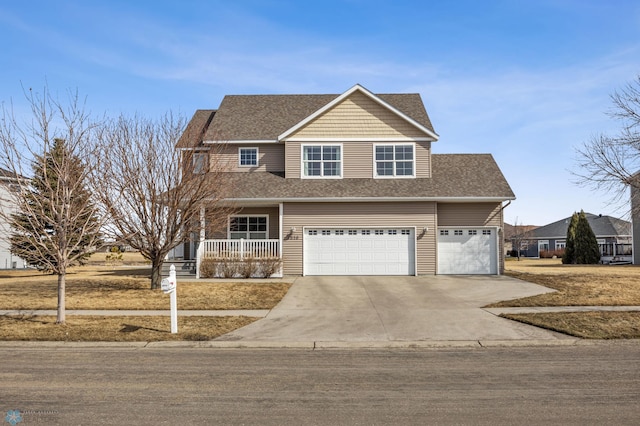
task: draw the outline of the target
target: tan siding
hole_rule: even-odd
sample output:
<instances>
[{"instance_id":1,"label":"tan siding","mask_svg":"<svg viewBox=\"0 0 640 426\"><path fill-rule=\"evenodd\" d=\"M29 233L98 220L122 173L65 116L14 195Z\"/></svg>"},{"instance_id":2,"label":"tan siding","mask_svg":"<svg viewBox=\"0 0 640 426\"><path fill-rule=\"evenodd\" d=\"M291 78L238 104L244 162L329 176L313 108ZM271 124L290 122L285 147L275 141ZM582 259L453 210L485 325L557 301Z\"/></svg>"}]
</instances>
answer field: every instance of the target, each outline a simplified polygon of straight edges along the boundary
<instances>
[{"instance_id":1,"label":"tan siding","mask_svg":"<svg viewBox=\"0 0 640 426\"><path fill-rule=\"evenodd\" d=\"M348 143L343 143L343 178L372 178L373 151L373 144L366 142L352 142Z\"/></svg>"},{"instance_id":2,"label":"tan siding","mask_svg":"<svg viewBox=\"0 0 640 426\"><path fill-rule=\"evenodd\" d=\"M285 144L285 178L300 178L301 162L301 144L297 142L290 142L286 141Z\"/></svg>"},{"instance_id":3,"label":"tan siding","mask_svg":"<svg viewBox=\"0 0 640 426\"><path fill-rule=\"evenodd\" d=\"M356 92L334 107L295 133L291 137L318 138L331 138L335 137L348 138L373 137L405 137L414 138L427 136L426 134L409 123L401 117L387 109L360 92Z\"/></svg>"},{"instance_id":4,"label":"tan siding","mask_svg":"<svg viewBox=\"0 0 640 426\"><path fill-rule=\"evenodd\" d=\"M218 156L222 164L228 164L230 172L236 172L265 171L274 172L281 172L285 170L284 161L284 146L281 144L267 144L241 145L227 144L219 150ZM239 167L239 147L258 148L259 159L258 163L258 167ZM212 158L210 159L212 166L216 159Z\"/></svg>"},{"instance_id":5,"label":"tan siding","mask_svg":"<svg viewBox=\"0 0 640 426\"><path fill-rule=\"evenodd\" d=\"M416 178L431 178L431 142L421 142L416 144Z\"/></svg>"},{"instance_id":6,"label":"tan siding","mask_svg":"<svg viewBox=\"0 0 640 426\"><path fill-rule=\"evenodd\" d=\"M501 203L438 203L437 207L438 217L438 226L442 227L453 226L493 226L502 227Z\"/></svg>"},{"instance_id":7,"label":"tan siding","mask_svg":"<svg viewBox=\"0 0 640 426\"><path fill-rule=\"evenodd\" d=\"M284 203L283 229L297 228L294 234L283 241L284 273L288 275L301 275L303 271L303 227L383 227L387 228L398 227L416 227L417 241L417 274L435 274L435 253L436 243L435 220L435 203L407 202L409 203ZM429 227L428 231L422 235L423 227Z\"/></svg>"}]
</instances>

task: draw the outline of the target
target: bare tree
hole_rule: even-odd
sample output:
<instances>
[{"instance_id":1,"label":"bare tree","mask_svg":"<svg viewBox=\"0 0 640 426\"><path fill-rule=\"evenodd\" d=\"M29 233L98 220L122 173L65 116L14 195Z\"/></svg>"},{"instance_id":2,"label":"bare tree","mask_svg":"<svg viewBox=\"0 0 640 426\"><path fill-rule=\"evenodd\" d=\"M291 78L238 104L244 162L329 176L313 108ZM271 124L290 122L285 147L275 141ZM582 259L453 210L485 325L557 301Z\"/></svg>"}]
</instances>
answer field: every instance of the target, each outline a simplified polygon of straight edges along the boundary
<instances>
[{"instance_id":1,"label":"bare tree","mask_svg":"<svg viewBox=\"0 0 640 426\"><path fill-rule=\"evenodd\" d=\"M611 118L619 121L621 125L619 132L615 135L600 134L593 137L577 150L578 168L574 173L578 178L578 183L590 186L611 195L613 202L627 201L627 188L640 189L640 179L637 174L640 170L640 74L635 79L621 90L615 92L611 96L613 107L608 114Z\"/></svg>"},{"instance_id":2,"label":"bare tree","mask_svg":"<svg viewBox=\"0 0 640 426\"><path fill-rule=\"evenodd\" d=\"M20 120L15 117L12 108L2 107L2 120L0 124L0 165L17 178L10 192L11 200L2 200L18 207L15 214L2 210L3 219L12 226L11 250L37 268L58 275L58 289L57 324L65 323L65 305L66 275L69 267L82 262L100 243L100 216L86 188L88 170L85 166L92 133L94 127L76 93L69 93L67 103L59 102L46 88L41 96L30 91L25 94L31 109L30 120Z\"/></svg>"},{"instance_id":3,"label":"bare tree","mask_svg":"<svg viewBox=\"0 0 640 426\"><path fill-rule=\"evenodd\" d=\"M220 201L227 196L229 185L227 167L218 155L209 155L209 151L178 150L175 145L185 130L185 119L168 114L157 120L136 116L129 117L121 116L105 123L96 139L97 148L101 153L94 158L93 188L110 220L109 230L113 238L120 238L152 263L151 289L160 289L162 265L167 254L180 243L192 239L193 234L199 232L204 221L208 229L218 229L226 225L232 207L223 205Z\"/></svg>"}]
</instances>

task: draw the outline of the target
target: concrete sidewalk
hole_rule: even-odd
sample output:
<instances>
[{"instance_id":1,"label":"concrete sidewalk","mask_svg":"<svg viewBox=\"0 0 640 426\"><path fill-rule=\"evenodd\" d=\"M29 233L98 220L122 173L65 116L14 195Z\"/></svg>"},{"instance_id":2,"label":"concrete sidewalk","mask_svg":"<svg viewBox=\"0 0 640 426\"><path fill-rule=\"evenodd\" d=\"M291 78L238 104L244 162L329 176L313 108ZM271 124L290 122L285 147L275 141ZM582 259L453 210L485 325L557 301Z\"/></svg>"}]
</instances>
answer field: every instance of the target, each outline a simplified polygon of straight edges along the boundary
<instances>
[{"instance_id":1,"label":"concrete sidewalk","mask_svg":"<svg viewBox=\"0 0 640 426\"><path fill-rule=\"evenodd\" d=\"M66 310L66 315L125 316L170 316L170 310ZM178 310L178 316L242 316L264 318L271 311L267 310ZM57 310L0 310L0 315L57 315Z\"/></svg>"}]
</instances>

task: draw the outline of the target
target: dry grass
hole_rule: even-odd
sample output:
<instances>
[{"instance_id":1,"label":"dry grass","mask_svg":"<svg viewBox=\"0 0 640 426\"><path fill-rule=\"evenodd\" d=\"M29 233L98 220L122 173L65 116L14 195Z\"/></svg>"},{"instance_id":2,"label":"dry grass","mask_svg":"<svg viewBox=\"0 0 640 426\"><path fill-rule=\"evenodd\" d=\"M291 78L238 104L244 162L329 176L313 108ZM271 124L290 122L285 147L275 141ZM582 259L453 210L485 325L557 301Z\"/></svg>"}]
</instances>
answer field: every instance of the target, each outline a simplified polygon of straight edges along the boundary
<instances>
[{"instance_id":1,"label":"dry grass","mask_svg":"<svg viewBox=\"0 0 640 426\"><path fill-rule=\"evenodd\" d=\"M559 259L524 259L519 261L510 261L506 263L505 274L520 279L558 290L557 292L493 304L491 307L523 307L546 306L619 306L640 305L640 268L633 265L563 265Z\"/></svg>"},{"instance_id":2,"label":"dry grass","mask_svg":"<svg viewBox=\"0 0 640 426\"><path fill-rule=\"evenodd\" d=\"M640 312L582 312L578 313L510 314L500 315L510 319L586 339L635 339L640 338Z\"/></svg>"},{"instance_id":3,"label":"dry grass","mask_svg":"<svg viewBox=\"0 0 640 426\"><path fill-rule=\"evenodd\" d=\"M149 290L149 268L113 268L98 266L86 266L81 268L76 268L67 275L66 290L66 308L72 310L85 309L145 310L168 309L169 297L160 291ZM177 287L178 309L190 310L271 309L279 302L289 289L290 284L279 282L231 282L179 281ZM0 271L0 310L19 310L56 309L57 303L57 276L47 275L31 270L21 271Z\"/></svg>"},{"instance_id":4,"label":"dry grass","mask_svg":"<svg viewBox=\"0 0 640 426\"><path fill-rule=\"evenodd\" d=\"M241 327L246 326L257 319L239 316L233 317L178 317L178 334L170 334L170 316L122 316L118 317L104 316L68 316L65 325L56 325L54 316L16 316L0 316L0 340L23 341L67 341L72 342L95 341L125 342L142 341L160 341L183 340L195 341L210 340Z\"/></svg>"},{"instance_id":5,"label":"dry grass","mask_svg":"<svg viewBox=\"0 0 640 426\"><path fill-rule=\"evenodd\" d=\"M179 316L179 334L170 334L170 316L85 316L67 315L66 325L55 325L55 317L42 316L6 315L0 317L0 340L57 341L122 341L209 340L251 323L257 319L242 316L210 317ZM137 253L125 253L124 260L121 265L105 265L104 252L93 256L88 265L73 269L67 274L66 289L66 307L70 310L169 310L169 296L158 290L150 290L150 268ZM178 310L220 310L271 309L282 299L290 287L288 283L268 281L258 282L227 282L178 281L177 289ZM57 306L57 276L44 274L33 270L0 271L0 310L55 310Z\"/></svg>"},{"instance_id":6,"label":"dry grass","mask_svg":"<svg viewBox=\"0 0 640 426\"><path fill-rule=\"evenodd\" d=\"M632 265L563 265L559 259L523 259L519 261L513 260L506 263L505 274L520 279L555 289L557 292L497 303L490 307L580 306L631 306L640 305L640 268ZM564 312L560 313L502 314L503 317L582 338L597 339L621 339L640 338L640 312Z\"/></svg>"}]
</instances>

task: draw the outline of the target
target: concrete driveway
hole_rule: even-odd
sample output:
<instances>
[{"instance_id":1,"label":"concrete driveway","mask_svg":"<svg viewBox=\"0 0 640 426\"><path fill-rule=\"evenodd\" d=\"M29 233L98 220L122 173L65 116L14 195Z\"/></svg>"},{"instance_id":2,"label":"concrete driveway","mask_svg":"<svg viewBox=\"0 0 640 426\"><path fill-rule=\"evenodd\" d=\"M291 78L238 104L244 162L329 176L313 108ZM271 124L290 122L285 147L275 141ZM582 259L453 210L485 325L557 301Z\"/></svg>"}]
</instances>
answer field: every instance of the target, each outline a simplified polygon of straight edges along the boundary
<instances>
[{"instance_id":1,"label":"concrete driveway","mask_svg":"<svg viewBox=\"0 0 640 426\"><path fill-rule=\"evenodd\" d=\"M469 341L555 341L574 338L505 319L480 308L490 303L540 294L553 291L545 287L503 276L441 276L395 277L366 276L362 277L300 277L296 279L287 295L266 317L250 325L220 337L216 341L301 342L372 342Z\"/></svg>"}]
</instances>

